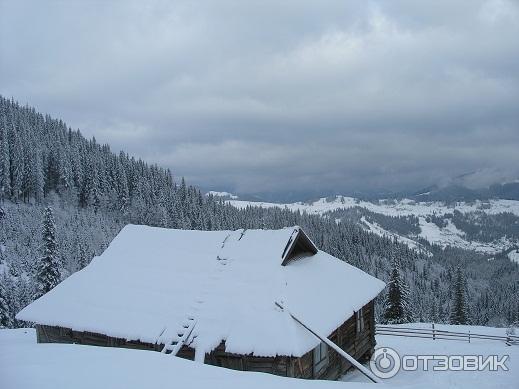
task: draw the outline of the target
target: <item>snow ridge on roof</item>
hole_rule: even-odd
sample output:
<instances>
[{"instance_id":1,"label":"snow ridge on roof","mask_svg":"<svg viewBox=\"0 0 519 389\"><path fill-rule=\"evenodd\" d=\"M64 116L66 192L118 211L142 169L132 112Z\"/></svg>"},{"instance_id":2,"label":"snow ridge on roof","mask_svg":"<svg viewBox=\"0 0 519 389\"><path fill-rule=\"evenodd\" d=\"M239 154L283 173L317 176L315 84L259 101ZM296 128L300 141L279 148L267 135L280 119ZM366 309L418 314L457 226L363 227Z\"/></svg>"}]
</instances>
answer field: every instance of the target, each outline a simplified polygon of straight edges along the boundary
<instances>
[{"instance_id":1,"label":"snow ridge on roof","mask_svg":"<svg viewBox=\"0 0 519 389\"><path fill-rule=\"evenodd\" d=\"M124 228L100 257L21 311L17 317L28 321L105 334L110 336L151 343L163 344L171 340L189 317L194 316L197 323L190 346L195 348L197 355L209 352L224 341L227 352L263 356L286 355L301 356L320 342L296 324L290 317L275 306L274 301L281 301L321 333L331 333L356 311L376 296L385 287L383 282L340 260L320 251L311 256L304 256L281 267L283 251L297 227L273 230L203 231L174 230L143 226L129 225Z\"/></svg>"}]
</instances>

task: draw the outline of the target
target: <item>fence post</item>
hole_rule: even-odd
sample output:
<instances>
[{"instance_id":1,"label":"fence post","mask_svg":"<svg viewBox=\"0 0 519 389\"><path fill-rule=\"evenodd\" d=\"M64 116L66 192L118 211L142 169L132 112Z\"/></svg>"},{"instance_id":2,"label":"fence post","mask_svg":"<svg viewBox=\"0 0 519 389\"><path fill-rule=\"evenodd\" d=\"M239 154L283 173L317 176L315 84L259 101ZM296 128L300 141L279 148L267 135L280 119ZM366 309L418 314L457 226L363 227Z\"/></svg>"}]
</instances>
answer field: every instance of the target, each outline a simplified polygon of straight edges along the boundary
<instances>
[{"instance_id":1,"label":"fence post","mask_svg":"<svg viewBox=\"0 0 519 389\"><path fill-rule=\"evenodd\" d=\"M432 339L435 340L436 340L435 333L435 325L436 324L432 323Z\"/></svg>"},{"instance_id":2,"label":"fence post","mask_svg":"<svg viewBox=\"0 0 519 389\"><path fill-rule=\"evenodd\" d=\"M471 343L470 331L469 329L468 336L468 342Z\"/></svg>"}]
</instances>

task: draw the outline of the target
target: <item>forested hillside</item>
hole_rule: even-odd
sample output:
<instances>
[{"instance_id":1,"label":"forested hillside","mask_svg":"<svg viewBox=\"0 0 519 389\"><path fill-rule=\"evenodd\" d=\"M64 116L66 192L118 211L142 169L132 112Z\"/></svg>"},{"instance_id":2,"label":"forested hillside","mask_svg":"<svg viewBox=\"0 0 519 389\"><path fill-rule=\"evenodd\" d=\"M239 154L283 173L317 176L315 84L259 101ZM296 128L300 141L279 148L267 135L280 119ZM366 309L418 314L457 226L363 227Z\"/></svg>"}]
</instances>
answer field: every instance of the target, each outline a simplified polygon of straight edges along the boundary
<instances>
[{"instance_id":1,"label":"forested hillside","mask_svg":"<svg viewBox=\"0 0 519 389\"><path fill-rule=\"evenodd\" d=\"M99 255L124 225L130 223L143 224L173 228L200 229L276 228L300 224L320 248L384 280L388 279L391 260L399 261L403 276L409 286L414 318L424 321L448 321L455 267L461 265L466 277L465 287L472 321L478 324L505 325L519 318L518 284L519 273L517 264L497 258L490 264L477 254L469 251L427 246L433 257L416 252L406 245L371 233L352 223L337 223L332 219L285 209L273 208L267 209L250 206L238 209L210 195L205 197L198 188L186 185L184 179L174 180L171 171L134 158L124 153L114 154L107 145L100 145L93 139L87 139L61 121L37 113L34 109L0 97L0 301L5 301L4 318L7 326L20 326L13 316L34 297L34 265L41 255L41 225L44 206L53 206L62 278L85 266L95 255Z\"/></svg>"}]
</instances>

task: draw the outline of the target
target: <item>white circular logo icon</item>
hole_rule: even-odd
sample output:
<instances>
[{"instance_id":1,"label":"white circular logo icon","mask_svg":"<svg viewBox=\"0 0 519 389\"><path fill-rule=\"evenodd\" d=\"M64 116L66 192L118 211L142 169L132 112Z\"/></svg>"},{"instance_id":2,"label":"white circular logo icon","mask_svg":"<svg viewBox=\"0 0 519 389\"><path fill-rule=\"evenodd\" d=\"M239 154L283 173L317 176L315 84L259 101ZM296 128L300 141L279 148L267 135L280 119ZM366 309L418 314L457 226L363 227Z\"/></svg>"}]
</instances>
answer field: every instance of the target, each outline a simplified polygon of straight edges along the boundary
<instances>
[{"instance_id":1,"label":"white circular logo icon","mask_svg":"<svg viewBox=\"0 0 519 389\"><path fill-rule=\"evenodd\" d=\"M370 362L370 366L371 370L377 377L385 379L390 378L396 375L400 368L401 364L400 358L398 354L394 349L387 347L383 347L375 350L375 351L371 358Z\"/></svg>"}]
</instances>

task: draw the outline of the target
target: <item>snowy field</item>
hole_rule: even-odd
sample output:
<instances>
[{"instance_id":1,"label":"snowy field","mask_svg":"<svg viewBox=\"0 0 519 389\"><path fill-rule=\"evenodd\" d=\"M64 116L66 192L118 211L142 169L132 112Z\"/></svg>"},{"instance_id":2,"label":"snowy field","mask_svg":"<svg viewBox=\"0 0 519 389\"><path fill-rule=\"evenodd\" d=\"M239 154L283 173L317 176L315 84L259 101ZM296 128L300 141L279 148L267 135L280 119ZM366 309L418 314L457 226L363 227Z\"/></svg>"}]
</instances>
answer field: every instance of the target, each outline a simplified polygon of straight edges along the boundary
<instances>
[{"instance_id":1,"label":"snowy field","mask_svg":"<svg viewBox=\"0 0 519 389\"><path fill-rule=\"evenodd\" d=\"M15 330L0 330L0 389L71 389L116 388L125 389L174 387L179 388L280 388L310 388L319 389L332 388L365 389L373 386L358 372L349 372L341 382L302 380L278 377L262 373L242 372L204 365L155 352L76 345L54 344L36 344L34 329L19 329ZM405 338L389 336L377 336L378 346L392 347L402 354L455 354L510 355L508 372L401 372L384 383L386 388L508 388L512 389L519 388L519 346L507 346L503 343L494 341L480 341L468 342ZM468 331L497 335L503 335L505 330L496 328L456 326L438 327L458 331ZM427 327L425 323L414 325Z\"/></svg>"},{"instance_id":2,"label":"snowy field","mask_svg":"<svg viewBox=\"0 0 519 389\"><path fill-rule=\"evenodd\" d=\"M250 206L286 208L290 210L304 212L311 214L324 215L328 212L356 207L360 207L376 213L388 216L406 216L413 215L418 217L421 231L419 237L423 238L432 243L438 244L444 247L448 245L492 255L514 246L517 242L504 239L488 243L477 242L466 239L464 232L456 228L450 220L444 229L431 222L427 222L426 217L430 215L440 216L457 211L464 213L482 211L488 214L496 214L507 212L519 216L519 201L511 200L503 200L475 201L470 203L460 202L450 205L440 202L417 202L409 199L395 200L382 200L371 202L344 196L337 196L332 199L322 198L313 202L300 202L288 204L234 200L227 200L228 203L238 208L244 208ZM413 240L385 230L375 224L370 224L363 221L370 230L378 235L385 235L398 240L412 248L419 249L419 244Z\"/></svg>"},{"instance_id":3,"label":"snowy field","mask_svg":"<svg viewBox=\"0 0 519 389\"><path fill-rule=\"evenodd\" d=\"M500 388L515 389L519 388L519 345L507 346L504 342L492 340L485 340L471 339L471 342L456 340L432 340L432 339L377 335L377 347L389 347L395 350L401 355L481 355L485 357L492 355L509 355L507 363L508 371L500 371L496 372L484 371L401 371L392 378L383 381L390 386L401 387L410 385L414 387L472 388ZM435 329L450 331L485 335L506 336L506 329L480 326L448 325L441 325L437 324ZM356 370L343 376L343 382L367 382L366 378ZM407 327L431 329L431 324L421 323L407 324L399 327Z\"/></svg>"}]
</instances>

